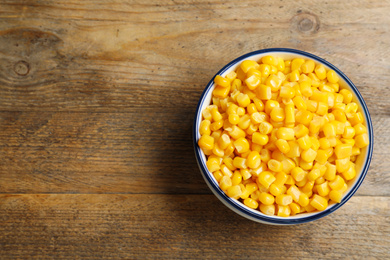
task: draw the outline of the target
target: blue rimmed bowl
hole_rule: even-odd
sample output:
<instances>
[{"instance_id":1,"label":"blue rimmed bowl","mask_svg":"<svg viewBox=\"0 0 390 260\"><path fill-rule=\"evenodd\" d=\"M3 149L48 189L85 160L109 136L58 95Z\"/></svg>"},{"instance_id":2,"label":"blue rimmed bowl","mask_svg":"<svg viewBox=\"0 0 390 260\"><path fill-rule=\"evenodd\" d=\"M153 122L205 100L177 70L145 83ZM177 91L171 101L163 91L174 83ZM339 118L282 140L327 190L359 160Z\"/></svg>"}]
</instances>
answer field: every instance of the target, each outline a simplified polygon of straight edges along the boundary
<instances>
[{"instance_id":1,"label":"blue rimmed bowl","mask_svg":"<svg viewBox=\"0 0 390 260\"><path fill-rule=\"evenodd\" d=\"M238 67L241 62L248 59L258 61L264 56L269 55L279 56L286 60L296 58L312 59L317 63L321 63L328 69L332 69L338 74L340 87L350 90L354 95L353 99L359 106L359 110L363 113L365 122L368 132L370 144L366 147L361 149L361 153L356 161L356 165L357 173L355 178L348 182L348 189L344 194L341 203L330 203L326 210L318 212L303 213L288 217L268 216L257 210L254 210L246 206L238 200L230 198L222 191L213 175L206 167L206 157L197 144L200 137L199 131L199 127L202 120L202 111L211 103L212 93L214 87L213 77L207 85L200 98L196 111L193 127L193 143L197 162L203 177L210 189L221 202L236 213L244 217L254 221L266 224L279 225L288 225L304 223L319 219L333 212L345 204L356 192L362 183L368 171L373 151L373 128L369 112L365 102L362 96L356 87L352 82L343 72L333 65L325 60L315 55L299 50L283 48L274 48L255 51L244 55L230 62L219 71L216 75L224 76Z\"/></svg>"}]
</instances>

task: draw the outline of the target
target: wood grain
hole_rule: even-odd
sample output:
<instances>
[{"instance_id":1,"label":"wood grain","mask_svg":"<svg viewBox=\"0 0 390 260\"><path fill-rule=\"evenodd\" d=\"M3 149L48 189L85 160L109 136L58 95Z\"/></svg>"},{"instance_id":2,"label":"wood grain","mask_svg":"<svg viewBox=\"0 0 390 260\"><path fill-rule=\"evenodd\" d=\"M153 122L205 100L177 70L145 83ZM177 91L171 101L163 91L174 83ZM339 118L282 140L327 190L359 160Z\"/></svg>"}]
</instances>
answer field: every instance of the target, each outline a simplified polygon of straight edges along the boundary
<instances>
[{"instance_id":1,"label":"wood grain","mask_svg":"<svg viewBox=\"0 0 390 260\"><path fill-rule=\"evenodd\" d=\"M61 0L0 0L0 259L296 259L390 259L390 237L389 208L390 186L390 102L390 32L390 1L366 1L305 1L256 1L176 0L172 1L106 0L93 1ZM374 129L374 152L370 169L365 180L355 196L343 207L324 219L298 226L280 227L261 225L244 219L227 209L213 196L200 175L194 156L191 137L193 118L198 100L206 84L224 65L239 56L255 50L274 47L296 48L318 55L339 67L355 84L365 99L372 117Z\"/></svg>"},{"instance_id":2,"label":"wood grain","mask_svg":"<svg viewBox=\"0 0 390 260\"><path fill-rule=\"evenodd\" d=\"M1 251L8 254L9 258L16 258L25 256L61 259L71 258L75 256L87 259L106 258L155 259L206 259L210 258L227 259L319 259L331 259L340 258L359 259L368 257L380 259L387 258L390 242L389 213L388 209L390 201L388 197L355 197L333 214L315 222L293 226L272 226L259 224L242 218L228 209L212 195L102 195L98 196L70 195L2 195L0 207L0 241L8 241L0 244ZM23 253L16 249L23 248Z\"/></svg>"}]
</instances>

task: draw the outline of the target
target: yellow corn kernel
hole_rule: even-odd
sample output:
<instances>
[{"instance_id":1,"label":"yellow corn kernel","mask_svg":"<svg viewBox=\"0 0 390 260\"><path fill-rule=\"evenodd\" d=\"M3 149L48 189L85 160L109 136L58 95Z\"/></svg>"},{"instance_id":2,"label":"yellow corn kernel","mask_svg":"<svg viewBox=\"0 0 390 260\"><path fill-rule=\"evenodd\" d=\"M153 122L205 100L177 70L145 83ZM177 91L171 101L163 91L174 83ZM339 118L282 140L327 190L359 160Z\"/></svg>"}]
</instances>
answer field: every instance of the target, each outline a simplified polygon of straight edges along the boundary
<instances>
[{"instance_id":1,"label":"yellow corn kernel","mask_svg":"<svg viewBox=\"0 0 390 260\"><path fill-rule=\"evenodd\" d=\"M236 79L237 75L237 73L233 71L229 72L225 77L228 81L229 79L229 82L231 82Z\"/></svg>"},{"instance_id":2,"label":"yellow corn kernel","mask_svg":"<svg viewBox=\"0 0 390 260\"><path fill-rule=\"evenodd\" d=\"M224 155L224 150L219 147L218 143L215 143L213 148L212 150L213 154L219 157L223 157Z\"/></svg>"},{"instance_id":3,"label":"yellow corn kernel","mask_svg":"<svg viewBox=\"0 0 390 260\"><path fill-rule=\"evenodd\" d=\"M259 196L259 200L262 204L266 205L270 205L274 204L275 199L274 196L266 192L261 192Z\"/></svg>"},{"instance_id":4,"label":"yellow corn kernel","mask_svg":"<svg viewBox=\"0 0 390 260\"><path fill-rule=\"evenodd\" d=\"M210 125L210 130L214 132L222 128L222 127L224 123L224 121L222 120L214 122Z\"/></svg>"},{"instance_id":5,"label":"yellow corn kernel","mask_svg":"<svg viewBox=\"0 0 390 260\"><path fill-rule=\"evenodd\" d=\"M262 145L266 145L268 143L269 139L268 135L262 134L258 132L256 132L252 134L252 142L256 144Z\"/></svg>"},{"instance_id":6,"label":"yellow corn kernel","mask_svg":"<svg viewBox=\"0 0 390 260\"><path fill-rule=\"evenodd\" d=\"M274 159L270 159L267 163L268 168L272 171L275 172L281 172L283 170L283 166L281 162Z\"/></svg>"},{"instance_id":7,"label":"yellow corn kernel","mask_svg":"<svg viewBox=\"0 0 390 260\"><path fill-rule=\"evenodd\" d=\"M355 146L358 148L363 148L369 145L369 137L367 133L363 133L365 134L362 134L355 136L354 141L355 139Z\"/></svg>"},{"instance_id":8,"label":"yellow corn kernel","mask_svg":"<svg viewBox=\"0 0 390 260\"><path fill-rule=\"evenodd\" d=\"M239 78L237 78L233 80L231 84L231 91L235 91L236 90L240 91L242 87L242 82ZM236 74L237 76L238 77L238 74Z\"/></svg>"},{"instance_id":9,"label":"yellow corn kernel","mask_svg":"<svg viewBox=\"0 0 390 260\"><path fill-rule=\"evenodd\" d=\"M214 88L213 92L213 96L220 98L226 98L228 95L230 91L230 84L229 87L223 87L218 85Z\"/></svg>"},{"instance_id":10,"label":"yellow corn kernel","mask_svg":"<svg viewBox=\"0 0 390 260\"><path fill-rule=\"evenodd\" d=\"M245 73L246 73L251 69L257 69L259 68L259 64L255 61L249 60L244 60L240 65L241 70Z\"/></svg>"},{"instance_id":11,"label":"yellow corn kernel","mask_svg":"<svg viewBox=\"0 0 390 260\"><path fill-rule=\"evenodd\" d=\"M288 126L290 124L294 125L295 123L295 117L294 104L287 104L285 107L285 122Z\"/></svg>"},{"instance_id":12,"label":"yellow corn kernel","mask_svg":"<svg viewBox=\"0 0 390 260\"><path fill-rule=\"evenodd\" d=\"M349 158L352 154L352 146L351 146L347 144L339 144L335 146L334 151L335 154L338 159L343 159L348 157Z\"/></svg>"},{"instance_id":13,"label":"yellow corn kernel","mask_svg":"<svg viewBox=\"0 0 390 260\"><path fill-rule=\"evenodd\" d=\"M231 142L227 147L224 152L225 157L226 156L229 156L233 153L235 149L233 143Z\"/></svg>"},{"instance_id":14,"label":"yellow corn kernel","mask_svg":"<svg viewBox=\"0 0 390 260\"><path fill-rule=\"evenodd\" d=\"M255 89L259 86L261 82L261 78L255 75L253 75L245 79L245 81L244 81L246 85L250 90L254 90Z\"/></svg>"},{"instance_id":15,"label":"yellow corn kernel","mask_svg":"<svg viewBox=\"0 0 390 260\"><path fill-rule=\"evenodd\" d=\"M311 87L311 85L308 81L304 81L299 84L300 88L300 91L303 96L307 97L311 97L313 95L313 91Z\"/></svg>"},{"instance_id":16,"label":"yellow corn kernel","mask_svg":"<svg viewBox=\"0 0 390 260\"><path fill-rule=\"evenodd\" d=\"M319 64L315 67L314 71L319 80L324 80L327 76L325 67L321 64Z\"/></svg>"},{"instance_id":17,"label":"yellow corn kernel","mask_svg":"<svg viewBox=\"0 0 390 260\"><path fill-rule=\"evenodd\" d=\"M325 115L328 111L328 104L321 102L319 102L318 105L316 113L319 115Z\"/></svg>"},{"instance_id":18,"label":"yellow corn kernel","mask_svg":"<svg viewBox=\"0 0 390 260\"><path fill-rule=\"evenodd\" d=\"M270 150L266 149L262 149L260 153L260 157L262 162L268 163L268 162L271 158L271 154Z\"/></svg>"},{"instance_id":19,"label":"yellow corn kernel","mask_svg":"<svg viewBox=\"0 0 390 260\"><path fill-rule=\"evenodd\" d=\"M297 82L299 80L300 74L298 70L292 70L290 74L289 75L289 81L292 82Z\"/></svg>"},{"instance_id":20,"label":"yellow corn kernel","mask_svg":"<svg viewBox=\"0 0 390 260\"><path fill-rule=\"evenodd\" d=\"M223 175L228 176L231 178L233 176L233 172L224 164L222 164L221 167L221 169L220 169Z\"/></svg>"},{"instance_id":21,"label":"yellow corn kernel","mask_svg":"<svg viewBox=\"0 0 390 260\"><path fill-rule=\"evenodd\" d=\"M229 123L233 125L237 125L239 123L240 119L240 117L236 114L230 114L228 118Z\"/></svg>"},{"instance_id":22,"label":"yellow corn kernel","mask_svg":"<svg viewBox=\"0 0 390 260\"><path fill-rule=\"evenodd\" d=\"M229 115L233 114L237 114L237 112L238 106L236 104L232 103L228 104L228 109L227 107L226 113Z\"/></svg>"},{"instance_id":23,"label":"yellow corn kernel","mask_svg":"<svg viewBox=\"0 0 390 260\"><path fill-rule=\"evenodd\" d=\"M246 163L249 168L256 168L260 166L261 161L259 152L255 151L251 151L246 159Z\"/></svg>"},{"instance_id":24,"label":"yellow corn kernel","mask_svg":"<svg viewBox=\"0 0 390 260\"><path fill-rule=\"evenodd\" d=\"M230 81L227 79L219 75L217 75L214 79L214 83L217 85L227 88L230 87Z\"/></svg>"},{"instance_id":25,"label":"yellow corn kernel","mask_svg":"<svg viewBox=\"0 0 390 260\"><path fill-rule=\"evenodd\" d=\"M277 210L277 216L283 217L287 217L290 216L291 212L291 210L289 206L278 205Z\"/></svg>"},{"instance_id":26,"label":"yellow corn kernel","mask_svg":"<svg viewBox=\"0 0 390 260\"><path fill-rule=\"evenodd\" d=\"M306 194L301 192L299 197L298 204L303 207L307 207L305 206L309 205L309 198Z\"/></svg>"},{"instance_id":27,"label":"yellow corn kernel","mask_svg":"<svg viewBox=\"0 0 390 260\"><path fill-rule=\"evenodd\" d=\"M309 129L305 126L302 124L300 124L298 125L293 128L295 136L298 138L300 138L304 136L309 134Z\"/></svg>"},{"instance_id":28,"label":"yellow corn kernel","mask_svg":"<svg viewBox=\"0 0 390 260\"><path fill-rule=\"evenodd\" d=\"M281 122L284 121L285 117L285 112L283 108L279 107L274 107L276 108L273 108L270 114L271 119L277 122Z\"/></svg>"},{"instance_id":29,"label":"yellow corn kernel","mask_svg":"<svg viewBox=\"0 0 390 260\"><path fill-rule=\"evenodd\" d=\"M236 172L235 170L231 178L232 182L233 187L234 185L238 185L240 184L242 180L242 176L240 172L241 171L236 170Z\"/></svg>"},{"instance_id":30,"label":"yellow corn kernel","mask_svg":"<svg viewBox=\"0 0 390 260\"><path fill-rule=\"evenodd\" d=\"M329 194L330 190L330 188L327 181L326 181L321 184L315 185L317 192L320 196L325 197Z\"/></svg>"},{"instance_id":31,"label":"yellow corn kernel","mask_svg":"<svg viewBox=\"0 0 390 260\"><path fill-rule=\"evenodd\" d=\"M279 71L283 72L285 68L285 63L283 59L284 58L279 57L277 58L278 60L278 64L276 66Z\"/></svg>"},{"instance_id":32,"label":"yellow corn kernel","mask_svg":"<svg viewBox=\"0 0 390 260\"><path fill-rule=\"evenodd\" d=\"M337 159L335 160L336 164L336 166L337 172L341 173L346 171L347 169L348 171L350 159L348 156L347 158L341 159Z\"/></svg>"},{"instance_id":33,"label":"yellow corn kernel","mask_svg":"<svg viewBox=\"0 0 390 260\"><path fill-rule=\"evenodd\" d=\"M228 176L223 176L220 181L219 185L222 190L225 191L232 186L232 182L230 177Z\"/></svg>"},{"instance_id":34,"label":"yellow corn kernel","mask_svg":"<svg viewBox=\"0 0 390 260\"><path fill-rule=\"evenodd\" d=\"M300 123L306 126L310 126L309 125L313 118L313 113L309 112L311 111L303 110L299 110L296 114L296 122Z\"/></svg>"},{"instance_id":35,"label":"yellow corn kernel","mask_svg":"<svg viewBox=\"0 0 390 260\"><path fill-rule=\"evenodd\" d=\"M339 109L336 109L332 111L333 116L334 114L335 120L336 120L340 122L345 123L347 120L345 113Z\"/></svg>"},{"instance_id":36,"label":"yellow corn kernel","mask_svg":"<svg viewBox=\"0 0 390 260\"><path fill-rule=\"evenodd\" d=\"M278 91L280 88L282 81L277 75L271 75L266 79L265 84L266 85L270 87L271 87L271 91L274 92Z\"/></svg>"},{"instance_id":37,"label":"yellow corn kernel","mask_svg":"<svg viewBox=\"0 0 390 260\"><path fill-rule=\"evenodd\" d=\"M267 215L271 215L269 216L275 215L275 205L270 205L260 204L260 207L259 208L261 212Z\"/></svg>"},{"instance_id":38,"label":"yellow corn kernel","mask_svg":"<svg viewBox=\"0 0 390 260\"><path fill-rule=\"evenodd\" d=\"M298 182L302 181L306 176L307 172L305 172L302 168L298 167L296 167L291 170L291 176Z\"/></svg>"},{"instance_id":39,"label":"yellow corn kernel","mask_svg":"<svg viewBox=\"0 0 390 260\"><path fill-rule=\"evenodd\" d=\"M274 184L271 184L269 188L269 192L274 196L277 196L283 193L283 188L280 186L278 186L273 183Z\"/></svg>"},{"instance_id":40,"label":"yellow corn kernel","mask_svg":"<svg viewBox=\"0 0 390 260\"><path fill-rule=\"evenodd\" d=\"M285 194L281 194L275 197L275 201L277 204L282 206L286 206L292 203L293 200L291 195Z\"/></svg>"},{"instance_id":41,"label":"yellow corn kernel","mask_svg":"<svg viewBox=\"0 0 390 260\"><path fill-rule=\"evenodd\" d=\"M262 77L266 78L270 75L271 71L271 66L268 64L260 64L259 71L261 72L262 76Z\"/></svg>"},{"instance_id":42,"label":"yellow corn kernel","mask_svg":"<svg viewBox=\"0 0 390 260\"><path fill-rule=\"evenodd\" d=\"M284 155L288 156L287 157L295 159L296 158L300 157L300 148L297 142L295 141L288 141L289 147L290 147L290 151Z\"/></svg>"},{"instance_id":43,"label":"yellow corn kernel","mask_svg":"<svg viewBox=\"0 0 390 260\"><path fill-rule=\"evenodd\" d=\"M327 73L327 80L331 83L337 83L339 80L339 78L337 74L334 70L329 70Z\"/></svg>"},{"instance_id":44,"label":"yellow corn kernel","mask_svg":"<svg viewBox=\"0 0 390 260\"><path fill-rule=\"evenodd\" d=\"M276 160L280 162L281 162L286 159L285 155L278 150L276 148L273 152L272 150L271 158L272 156L272 159Z\"/></svg>"},{"instance_id":45,"label":"yellow corn kernel","mask_svg":"<svg viewBox=\"0 0 390 260\"><path fill-rule=\"evenodd\" d=\"M250 145L247 139L243 137L241 137L239 138L233 142L233 144L238 153L244 153L248 151L249 151Z\"/></svg>"},{"instance_id":46,"label":"yellow corn kernel","mask_svg":"<svg viewBox=\"0 0 390 260\"><path fill-rule=\"evenodd\" d=\"M270 122L263 121L265 122L261 122L259 126L259 130L260 134L265 135L269 134L269 132L270 134L273 128L272 124L268 123Z\"/></svg>"},{"instance_id":47,"label":"yellow corn kernel","mask_svg":"<svg viewBox=\"0 0 390 260\"><path fill-rule=\"evenodd\" d=\"M269 187L276 179L274 175L271 172L267 171L263 171L263 172L259 174L258 181L258 182L266 188L270 188Z\"/></svg>"},{"instance_id":48,"label":"yellow corn kernel","mask_svg":"<svg viewBox=\"0 0 390 260\"><path fill-rule=\"evenodd\" d=\"M353 96L352 92L346 89L341 89L339 93L342 95L343 95L343 103L348 104L352 101Z\"/></svg>"},{"instance_id":49,"label":"yellow corn kernel","mask_svg":"<svg viewBox=\"0 0 390 260\"><path fill-rule=\"evenodd\" d=\"M318 163L325 164L327 161L329 156L328 155L328 151L323 149L319 149L318 151L317 149L317 155L315 159Z\"/></svg>"},{"instance_id":50,"label":"yellow corn kernel","mask_svg":"<svg viewBox=\"0 0 390 260\"><path fill-rule=\"evenodd\" d=\"M295 134L294 129L285 127L280 127L276 132L276 136L278 139L289 140L293 140Z\"/></svg>"},{"instance_id":51,"label":"yellow corn kernel","mask_svg":"<svg viewBox=\"0 0 390 260\"><path fill-rule=\"evenodd\" d=\"M220 181L224 175L223 175L221 171L216 171L214 172L213 173L214 178L218 181L216 182L220 182Z\"/></svg>"},{"instance_id":52,"label":"yellow corn kernel","mask_svg":"<svg viewBox=\"0 0 390 260\"><path fill-rule=\"evenodd\" d=\"M330 144L329 138L328 140L326 137L324 137L319 139L320 148L325 150L331 147Z\"/></svg>"},{"instance_id":53,"label":"yellow corn kernel","mask_svg":"<svg viewBox=\"0 0 390 260\"><path fill-rule=\"evenodd\" d=\"M259 84L261 85L259 86L255 89L256 95L259 99L264 100L270 100L272 98L272 94L271 87L263 84Z\"/></svg>"},{"instance_id":54,"label":"yellow corn kernel","mask_svg":"<svg viewBox=\"0 0 390 260\"><path fill-rule=\"evenodd\" d=\"M344 131L345 132L341 135L345 138L349 138L350 139L354 137L355 135L355 128L351 126L345 126Z\"/></svg>"},{"instance_id":55,"label":"yellow corn kernel","mask_svg":"<svg viewBox=\"0 0 390 260\"><path fill-rule=\"evenodd\" d=\"M261 79L262 76L260 70L255 69L251 69L247 72L246 77L247 78L249 78L254 75L260 79Z\"/></svg>"},{"instance_id":56,"label":"yellow corn kernel","mask_svg":"<svg viewBox=\"0 0 390 260\"><path fill-rule=\"evenodd\" d=\"M322 211L326 209L328 205L328 200L323 197L316 194L314 194L312 200L310 201L310 205L316 209L320 211Z\"/></svg>"},{"instance_id":57,"label":"yellow corn kernel","mask_svg":"<svg viewBox=\"0 0 390 260\"><path fill-rule=\"evenodd\" d=\"M308 100L305 100L307 106L307 110L311 112L316 112L318 106L318 102L310 99L306 99Z\"/></svg>"},{"instance_id":58,"label":"yellow corn kernel","mask_svg":"<svg viewBox=\"0 0 390 260\"><path fill-rule=\"evenodd\" d=\"M314 71L315 65L314 61L312 60L308 60L304 62L300 67L302 72L306 74L311 73Z\"/></svg>"},{"instance_id":59,"label":"yellow corn kernel","mask_svg":"<svg viewBox=\"0 0 390 260\"><path fill-rule=\"evenodd\" d=\"M342 173L342 175L344 178L344 179L348 181L349 180L353 179L356 175L355 164L351 162L350 161L350 165L348 169L347 171L346 169L346 171Z\"/></svg>"},{"instance_id":60,"label":"yellow corn kernel","mask_svg":"<svg viewBox=\"0 0 390 260\"><path fill-rule=\"evenodd\" d=\"M248 95L243 93L241 93L237 95L237 102L240 107L247 107L250 103L250 99Z\"/></svg>"},{"instance_id":61,"label":"yellow corn kernel","mask_svg":"<svg viewBox=\"0 0 390 260\"><path fill-rule=\"evenodd\" d=\"M344 186L345 182L343 178L338 175L336 175L335 179L332 181L328 182L329 187L333 190L339 190Z\"/></svg>"},{"instance_id":62,"label":"yellow corn kernel","mask_svg":"<svg viewBox=\"0 0 390 260\"><path fill-rule=\"evenodd\" d=\"M250 198L248 198L244 200L244 204L250 208L255 209L257 209L259 205L258 202L257 202L254 200Z\"/></svg>"},{"instance_id":63,"label":"yellow corn kernel","mask_svg":"<svg viewBox=\"0 0 390 260\"><path fill-rule=\"evenodd\" d=\"M286 182L288 178L288 175L286 173L282 172L278 172L275 176L276 180L272 183L278 186L283 186Z\"/></svg>"},{"instance_id":64,"label":"yellow corn kernel","mask_svg":"<svg viewBox=\"0 0 390 260\"><path fill-rule=\"evenodd\" d=\"M242 116L245 115L246 111L245 113L245 108L241 107L238 107L237 110L237 114L238 116Z\"/></svg>"},{"instance_id":65,"label":"yellow corn kernel","mask_svg":"<svg viewBox=\"0 0 390 260\"><path fill-rule=\"evenodd\" d=\"M270 55L269 55L262 57L261 60L262 63L270 65L277 66L279 62L278 58L275 57Z\"/></svg>"},{"instance_id":66,"label":"yellow corn kernel","mask_svg":"<svg viewBox=\"0 0 390 260\"><path fill-rule=\"evenodd\" d=\"M275 144L280 151L280 152L284 153L288 153L290 150L290 148L287 141L283 139L278 139L275 143Z\"/></svg>"},{"instance_id":67,"label":"yellow corn kernel","mask_svg":"<svg viewBox=\"0 0 390 260\"><path fill-rule=\"evenodd\" d=\"M204 135L202 136L201 136L198 142L199 147L203 149L212 150L214 147L214 138L208 135Z\"/></svg>"},{"instance_id":68,"label":"yellow corn kernel","mask_svg":"<svg viewBox=\"0 0 390 260\"><path fill-rule=\"evenodd\" d=\"M289 189L287 189L286 193L292 197L293 201L298 202L299 202L299 197L300 199L301 192L297 186L293 185L291 185Z\"/></svg>"},{"instance_id":69,"label":"yellow corn kernel","mask_svg":"<svg viewBox=\"0 0 390 260\"><path fill-rule=\"evenodd\" d=\"M218 139L217 143L220 148L224 150L225 149L226 149L231 142L230 137L228 134L222 134L220 138Z\"/></svg>"},{"instance_id":70,"label":"yellow corn kernel","mask_svg":"<svg viewBox=\"0 0 390 260\"><path fill-rule=\"evenodd\" d=\"M301 96L296 96L293 98L293 102L296 107L300 110L306 110L307 108L306 102L305 102Z\"/></svg>"},{"instance_id":71,"label":"yellow corn kernel","mask_svg":"<svg viewBox=\"0 0 390 260\"><path fill-rule=\"evenodd\" d=\"M244 131L240 128L234 125L235 126L233 126L231 131L229 131L229 135L234 139L238 139L246 136L246 135L245 131Z\"/></svg>"},{"instance_id":72,"label":"yellow corn kernel","mask_svg":"<svg viewBox=\"0 0 390 260\"><path fill-rule=\"evenodd\" d=\"M235 158L234 156L233 163L234 167L242 169L246 169L247 167L246 163L246 159L241 157L236 156Z\"/></svg>"},{"instance_id":73,"label":"yellow corn kernel","mask_svg":"<svg viewBox=\"0 0 390 260\"><path fill-rule=\"evenodd\" d=\"M319 169L313 169L308 173L307 177L309 181L314 181L321 176L321 173Z\"/></svg>"},{"instance_id":74,"label":"yellow corn kernel","mask_svg":"<svg viewBox=\"0 0 390 260\"><path fill-rule=\"evenodd\" d=\"M280 107L280 105L278 101L274 100L268 100L267 102L266 100L265 107L265 113L269 115L274 108L279 107Z\"/></svg>"},{"instance_id":75,"label":"yellow corn kernel","mask_svg":"<svg viewBox=\"0 0 390 260\"><path fill-rule=\"evenodd\" d=\"M241 177L242 175L243 180L247 180L252 177L252 176L249 170L244 168L241 168L240 171ZM246 165L245 166L246 168Z\"/></svg>"},{"instance_id":76,"label":"yellow corn kernel","mask_svg":"<svg viewBox=\"0 0 390 260\"><path fill-rule=\"evenodd\" d=\"M305 60L301 58L296 58L292 60L291 65L291 69L292 71L296 70L301 71L301 67L303 63L304 65L305 61Z\"/></svg>"},{"instance_id":77,"label":"yellow corn kernel","mask_svg":"<svg viewBox=\"0 0 390 260\"><path fill-rule=\"evenodd\" d=\"M200 125L199 130L200 135L209 135L211 134L210 125L211 124L209 120L203 120Z\"/></svg>"},{"instance_id":78,"label":"yellow corn kernel","mask_svg":"<svg viewBox=\"0 0 390 260\"><path fill-rule=\"evenodd\" d=\"M247 107L246 110L247 108L247 112L250 116L251 115L256 112L257 112L257 111L256 107L254 103L250 103Z\"/></svg>"},{"instance_id":79,"label":"yellow corn kernel","mask_svg":"<svg viewBox=\"0 0 390 260\"><path fill-rule=\"evenodd\" d=\"M291 99L295 96L295 92L294 88L288 85L283 85L285 86L281 86L280 89L279 95L280 97L285 98Z\"/></svg>"},{"instance_id":80,"label":"yellow corn kernel","mask_svg":"<svg viewBox=\"0 0 390 260\"><path fill-rule=\"evenodd\" d=\"M255 97L254 99L253 97L253 102L258 112L260 112L264 111L265 107L264 103L259 98Z\"/></svg>"},{"instance_id":81,"label":"yellow corn kernel","mask_svg":"<svg viewBox=\"0 0 390 260\"><path fill-rule=\"evenodd\" d=\"M334 124L330 123L326 123L323 128L323 131L324 135L328 138L337 136L336 135L336 128Z\"/></svg>"},{"instance_id":82,"label":"yellow corn kernel","mask_svg":"<svg viewBox=\"0 0 390 260\"><path fill-rule=\"evenodd\" d=\"M329 192L329 196L330 200L331 200L337 203L340 203L342 199L342 192L341 192L337 190L332 190Z\"/></svg>"},{"instance_id":83,"label":"yellow corn kernel","mask_svg":"<svg viewBox=\"0 0 390 260\"><path fill-rule=\"evenodd\" d=\"M238 185L232 185L231 187L227 188L227 195L232 198L239 198L237 197L241 196L242 192L241 187Z\"/></svg>"},{"instance_id":84,"label":"yellow corn kernel","mask_svg":"<svg viewBox=\"0 0 390 260\"><path fill-rule=\"evenodd\" d=\"M297 204L293 202L290 204L289 205L291 212L291 214L292 216L297 214L300 213L301 209L301 207Z\"/></svg>"},{"instance_id":85,"label":"yellow corn kernel","mask_svg":"<svg viewBox=\"0 0 390 260\"><path fill-rule=\"evenodd\" d=\"M326 167L327 169L323 177L327 180L330 181L334 180L336 177L336 165L328 163L327 162Z\"/></svg>"},{"instance_id":86,"label":"yellow corn kernel","mask_svg":"<svg viewBox=\"0 0 390 260\"><path fill-rule=\"evenodd\" d=\"M308 150L312 145L311 138L307 135L306 135L302 137L297 140L297 142L299 146L302 150Z\"/></svg>"},{"instance_id":87,"label":"yellow corn kernel","mask_svg":"<svg viewBox=\"0 0 390 260\"><path fill-rule=\"evenodd\" d=\"M293 168L296 167L296 163L294 162L295 161L289 158L286 158L281 161L282 163L283 169L282 171L286 173L290 173Z\"/></svg>"},{"instance_id":88,"label":"yellow corn kernel","mask_svg":"<svg viewBox=\"0 0 390 260\"><path fill-rule=\"evenodd\" d=\"M353 127L355 131L355 134L358 135L362 134L367 133L367 128L361 123L359 123L353 126Z\"/></svg>"},{"instance_id":89,"label":"yellow corn kernel","mask_svg":"<svg viewBox=\"0 0 390 260\"><path fill-rule=\"evenodd\" d=\"M214 122L222 120L223 118L220 112L219 112L217 107L213 107L211 110L211 114L213 119L213 121L216 121Z\"/></svg>"},{"instance_id":90,"label":"yellow corn kernel","mask_svg":"<svg viewBox=\"0 0 390 260\"><path fill-rule=\"evenodd\" d=\"M316 151L311 148L308 149L303 151L302 150L301 157L305 162L313 162L317 155L317 151Z\"/></svg>"},{"instance_id":91,"label":"yellow corn kernel","mask_svg":"<svg viewBox=\"0 0 390 260\"><path fill-rule=\"evenodd\" d=\"M210 172L214 172L218 170L220 170L220 163L218 158L209 158L206 163L206 165L208 169Z\"/></svg>"}]
</instances>

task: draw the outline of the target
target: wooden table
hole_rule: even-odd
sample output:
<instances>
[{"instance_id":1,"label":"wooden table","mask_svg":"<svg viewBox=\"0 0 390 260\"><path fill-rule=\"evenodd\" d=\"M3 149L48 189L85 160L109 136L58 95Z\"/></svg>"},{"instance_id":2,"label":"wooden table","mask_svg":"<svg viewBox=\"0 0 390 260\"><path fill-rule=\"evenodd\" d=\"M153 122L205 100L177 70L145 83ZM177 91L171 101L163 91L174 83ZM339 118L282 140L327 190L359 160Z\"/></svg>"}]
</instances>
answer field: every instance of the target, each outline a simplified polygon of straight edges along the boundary
<instances>
[{"instance_id":1,"label":"wooden table","mask_svg":"<svg viewBox=\"0 0 390 260\"><path fill-rule=\"evenodd\" d=\"M390 163L388 159L390 148L390 59L390 1L252 1L248 0L236 1L134 1L114 0L110 1L46 0L28 1L2 0L0 6L0 259L175 259L390 259ZM272 226L255 223L238 216L223 205L208 189L196 165L191 136L193 117L198 100L206 84L223 65L244 53L269 47L286 47L304 50L323 57L343 70L357 86L364 97L371 113L375 132L375 147L373 159L367 177L355 196L332 215L311 223L294 226Z\"/></svg>"}]
</instances>

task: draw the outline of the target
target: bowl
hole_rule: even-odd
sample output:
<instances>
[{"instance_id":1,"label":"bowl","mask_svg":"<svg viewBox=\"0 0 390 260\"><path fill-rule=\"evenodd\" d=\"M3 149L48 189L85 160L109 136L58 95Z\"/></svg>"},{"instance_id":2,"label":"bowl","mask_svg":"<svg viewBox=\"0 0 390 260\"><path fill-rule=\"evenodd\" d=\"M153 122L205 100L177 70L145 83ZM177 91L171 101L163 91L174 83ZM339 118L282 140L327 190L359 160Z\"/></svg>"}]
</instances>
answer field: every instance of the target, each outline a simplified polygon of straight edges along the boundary
<instances>
[{"instance_id":1,"label":"bowl","mask_svg":"<svg viewBox=\"0 0 390 260\"><path fill-rule=\"evenodd\" d=\"M201 96L196 109L196 113L193 126L193 143L197 162L201 173L208 186L218 199L231 210L244 217L253 221L265 224L278 225L289 225L305 223L325 217L338 209L346 203L356 192L362 183L367 173L370 164L373 151L373 129L369 111L363 98L357 88L345 74L335 66L324 59L310 53L295 49L279 48L274 48L270 49L264 49L245 54L230 62L219 71L208 83ZM311 59L317 63L323 64L328 69L332 69L338 74L339 78L340 89L345 88L349 90L353 93L353 100L359 105L359 110L364 116L365 125L367 128L370 144L361 149L361 153L356 160L356 177L348 182L348 188L344 193L343 197L340 203L334 203L330 202L328 207L325 210L299 214L287 217L271 216L263 214L261 211L252 209L248 207L238 200L228 197L220 188L218 183L211 172L207 169L206 162L206 156L200 148L197 143L200 137L199 129L202 118L202 110L211 103L212 94L214 87L214 79L216 75L224 76L237 68L242 61L249 60L259 61L265 55L273 55L287 59L298 58Z\"/></svg>"}]
</instances>

